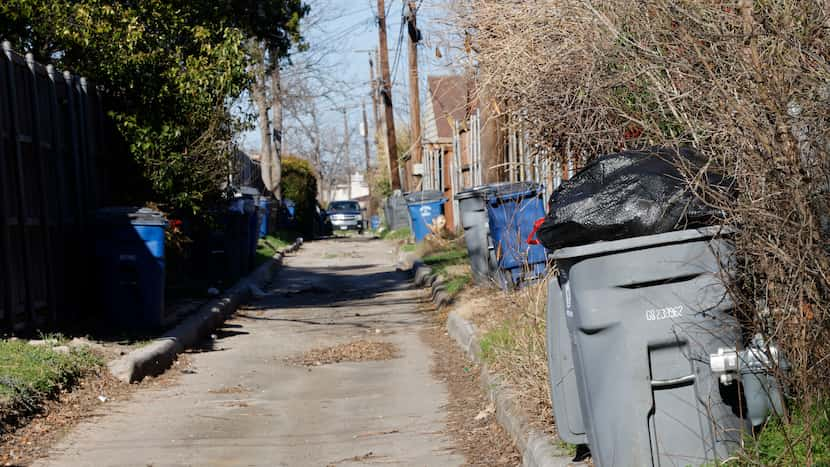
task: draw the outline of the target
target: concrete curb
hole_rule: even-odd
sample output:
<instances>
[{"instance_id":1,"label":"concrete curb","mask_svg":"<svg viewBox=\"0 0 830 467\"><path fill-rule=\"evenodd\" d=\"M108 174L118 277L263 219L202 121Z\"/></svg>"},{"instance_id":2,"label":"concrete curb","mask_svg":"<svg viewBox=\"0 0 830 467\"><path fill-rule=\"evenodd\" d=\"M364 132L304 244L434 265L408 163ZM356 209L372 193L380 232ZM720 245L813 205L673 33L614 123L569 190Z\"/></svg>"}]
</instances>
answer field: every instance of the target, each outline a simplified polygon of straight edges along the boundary
<instances>
[{"instance_id":1,"label":"concrete curb","mask_svg":"<svg viewBox=\"0 0 830 467\"><path fill-rule=\"evenodd\" d=\"M513 390L497 375L490 372L481 357L480 342L474 325L454 311L450 311L446 323L448 333L456 342L470 359L481 367L481 385L496 409L495 415L498 421L505 429L522 455L524 467L564 467L586 464L572 462L570 456L551 442L550 436L531 428L528 415L517 401ZM412 268L415 285L419 287L430 287L432 302L439 307L452 305L452 299L443 288L443 280L432 273L431 269L419 261L414 261Z\"/></svg>"},{"instance_id":2,"label":"concrete curb","mask_svg":"<svg viewBox=\"0 0 830 467\"><path fill-rule=\"evenodd\" d=\"M163 373L173 362L178 354L202 340L218 327L236 310L239 305L251 297L251 286L262 287L280 266L285 255L297 251L303 243L302 238L298 238L292 245L280 251L269 261L259 267L229 290L221 297L210 301L195 313L151 343L133 351L108 364L109 371L118 379L127 383L137 382L148 376L153 376Z\"/></svg>"},{"instance_id":3,"label":"concrete curb","mask_svg":"<svg viewBox=\"0 0 830 467\"><path fill-rule=\"evenodd\" d=\"M433 273L431 268L425 265L417 259L413 264L412 268L415 285L418 287L431 287L431 300L436 307L441 308L451 305L454 301L453 297L447 292L443 278Z\"/></svg>"}]
</instances>

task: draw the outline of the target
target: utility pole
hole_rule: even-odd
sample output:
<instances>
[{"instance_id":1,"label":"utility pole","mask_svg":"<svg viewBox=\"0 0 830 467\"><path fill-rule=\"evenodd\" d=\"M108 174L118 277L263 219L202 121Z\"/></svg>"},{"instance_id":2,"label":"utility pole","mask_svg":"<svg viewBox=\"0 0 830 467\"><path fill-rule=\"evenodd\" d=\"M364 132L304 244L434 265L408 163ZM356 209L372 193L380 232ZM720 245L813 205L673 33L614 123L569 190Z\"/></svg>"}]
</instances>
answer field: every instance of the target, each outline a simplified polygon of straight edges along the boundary
<instances>
[{"instance_id":1,"label":"utility pole","mask_svg":"<svg viewBox=\"0 0 830 467\"><path fill-rule=\"evenodd\" d=\"M351 181L352 173L349 140L350 140L348 120L348 112L346 107L343 108L344 126L344 144L345 164L347 172L347 184L348 186L347 191L348 195L348 199L352 199L352 185Z\"/></svg>"},{"instance_id":2,"label":"utility pole","mask_svg":"<svg viewBox=\"0 0 830 467\"><path fill-rule=\"evenodd\" d=\"M379 46L380 63L382 78L382 95L385 111L385 115L387 138L387 144L390 166L390 176L391 186L393 190L398 190L402 189L400 173L398 166L398 162L393 105L392 100L392 94L387 43L385 5L384 0L377 0L378 16Z\"/></svg>"},{"instance_id":3,"label":"utility pole","mask_svg":"<svg viewBox=\"0 0 830 467\"><path fill-rule=\"evenodd\" d=\"M375 146L379 147L379 136L380 129L379 127L380 119L378 97L378 83L375 75L374 66L374 58L370 55L369 67L370 65L370 77L373 106L373 125L375 130L374 134L375 142ZM377 48L374 52L374 57L377 57Z\"/></svg>"},{"instance_id":4,"label":"utility pole","mask_svg":"<svg viewBox=\"0 0 830 467\"><path fill-rule=\"evenodd\" d=\"M376 211L376 203L373 195L373 191L374 178L371 171L371 157L369 141L369 133L365 100L362 100L363 135L365 154L365 173L364 180L368 188L369 201L368 206L368 211L369 215L373 215Z\"/></svg>"},{"instance_id":5,"label":"utility pole","mask_svg":"<svg viewBox=\"0 0 830 467\"><path fill-rule=\"evenodd\" d=\"M378 154L378 161L381 161L381 154L385 153L387 150L381 147L379 134L381 130L381 121L379 113L378 100L378 85L375 73L375 67L376 58L378 53L377 48L373 49L368 49L354 50L354 52L364 52L368 53L369 61L370 80L369 81L371 92L373 116L373 143ZM388 163L386 168L388 171Z\"/></svg>"},{"instance_id":6,"label":"utility pole","mask_svg":"<svg viewBox=\"0 0 830 467\"><path fill-rule=\"evenodd\" d=\"M411 165L422 163L421 137L422 139L418 69L418 44L421 39L421 33L417 26L416 17L417 7L414 1L410 0L408 3L409 13L407 19L409 42L408 52L409 76L410 127L412 136L411 157ZM411 190L415 185L414 175L410 169L409 175L413 178L410 182Z\"/></svg>"},{"instance_id":7,"label":"utility pole","mask_svg":"<svg viewBox=\"0 0 830 467\"><path fill-rule=\"evenodd\" d=\"M365 165L367 177L371 169L370 154L370 149L368 135L368 125L365 100L363 100L362 103L363 132L364 145L365 153Z\"/></svg>"}]
</instances>

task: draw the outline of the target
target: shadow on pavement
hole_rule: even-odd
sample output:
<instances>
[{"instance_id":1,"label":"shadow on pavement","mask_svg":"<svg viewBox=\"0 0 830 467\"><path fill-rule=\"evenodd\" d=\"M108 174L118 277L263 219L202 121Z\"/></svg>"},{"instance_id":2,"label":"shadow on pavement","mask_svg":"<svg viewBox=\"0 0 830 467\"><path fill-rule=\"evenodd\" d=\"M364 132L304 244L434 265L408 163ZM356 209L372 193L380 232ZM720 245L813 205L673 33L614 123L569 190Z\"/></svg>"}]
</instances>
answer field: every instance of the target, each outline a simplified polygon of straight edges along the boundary
<instances>
[{"instance_id":1,"label":"shadow on pavement","mask_svg":"<svg viewBox=\"0 0 830 467\"><path fill-rule=\"evenodd\" d=\"M285 266L264 290L268 295L246 306L237 313L237 319L270 322L296 323L307 327L296 332L315 332L322 327L350 328L368 331L381 328L392 329L409 326L422 318L419 313L422 302L420 294L406 294L398 293L413 289L409 272L388 270L389 266L373 264L357 264L322 266L318 264L306 267L295 264Z\"/></svg>"}]
</instances>

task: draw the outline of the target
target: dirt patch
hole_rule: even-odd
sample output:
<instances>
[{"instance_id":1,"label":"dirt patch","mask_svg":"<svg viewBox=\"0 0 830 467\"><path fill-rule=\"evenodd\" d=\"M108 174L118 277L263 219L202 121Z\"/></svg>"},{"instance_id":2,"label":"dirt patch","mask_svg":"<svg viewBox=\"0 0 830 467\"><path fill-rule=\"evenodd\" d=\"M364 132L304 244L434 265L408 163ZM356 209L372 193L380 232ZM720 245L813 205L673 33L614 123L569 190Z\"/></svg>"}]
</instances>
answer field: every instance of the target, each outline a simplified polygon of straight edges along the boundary
<instances>
[{"instance_id":1,"label":"dirt patch","mask_svg":"<svg viewBox=\"0 0 830 467\"><path fill-rule=\"evenodd\" d=\"M246 408L250 406L248 403L241 401L232 401L221 404L225 407L240 408Z\"/></svg>"},{"instance_id":2,"label":"dirt patch","mask_svg":"<svg viewBox=\"0 0 830 467\"><path fill-rule=\"evenodd\" d=\"M304 366L317 366L335 363L347 362L377 361L395 359L399 354L398 349L394 344L387 342L367 340L358 340L351 342L342 344L335 346L323 348L315 348L298 357L288 358L288 363Z\"/></svg>"},{"instance_id":3,"label":"dirt patch","mask_svg":"<svg viewBox=\"0 0 830 467\"><path fill-rule=\"evenodd\" d=\"M495 418L493 407L481 388L480 379L480 368L468 360L452 339L445 331L442 320L440 325L432 326L422 331L421 337L434 351L432 372L436 379L447 384L449 392L449 402L445 408L448 413L448 433L454 441L456 452L464 455L469 466L521 466L522 460L511 439Z\"/></svg>"},{"instance_id":4,"label":"dirt patch","mask_svg":"<svg viewBox=\"0 0 830 467\"><path fill-rule=\"evenodd\" d=\"M239 394L243 393L250 392L249 390L241 385L232 386L228 387L227 386L216 389L209 390L208 392L212 394Z\"/></svg>"},{"instance_id":5,"label":"dirt patch","mask_svg":"<svg viewBox=\"0 0 830 467\"><path fill-rule=\"evenodd\" d=\"M184 356L180 356L171 369L156 378L146 378L139 384L125 384L113 377L106 368L102 367L84 376L71 391L63 391L54 399L46 401L39 412L24 420L19 420L19 425L15 427L4 427L5 431L0 431L0 465L29 465L36 460L47 456L52 446L83 420L104 415L110 411L115 404L127 401L135 390L142 387L167 387L174 384L183 370L191 367L190 361Z\"/></svg>"},{"instance_id":6,"label":"dirt patch","mask_svg":"<svg viewBox=\"0 0 830 467\"><path fill-rule=\"evenodd\" d=\"M455 300L456 306L454 311L474 324L479 332L483 333L500 326L508 319L517 307L514 298L497 288L471 287L464 290Z\"/></svg>"},{"instance_id":7,"label":"dirt patch","mask_svg":"<svg viewBox=\"0 0 830 467\"><path fill-rule=\"evenodd\" d=\"M83 419L105 413L109 404L129 398L131 387L112 377L106 368L102 368L84 377L72 391L60 393L56 399L47 401L38 414L33 416L17 429L0 435L0 465L27 465L37 459L47 455L49 448L76 424Z\"/></svg>"}]
</instances>

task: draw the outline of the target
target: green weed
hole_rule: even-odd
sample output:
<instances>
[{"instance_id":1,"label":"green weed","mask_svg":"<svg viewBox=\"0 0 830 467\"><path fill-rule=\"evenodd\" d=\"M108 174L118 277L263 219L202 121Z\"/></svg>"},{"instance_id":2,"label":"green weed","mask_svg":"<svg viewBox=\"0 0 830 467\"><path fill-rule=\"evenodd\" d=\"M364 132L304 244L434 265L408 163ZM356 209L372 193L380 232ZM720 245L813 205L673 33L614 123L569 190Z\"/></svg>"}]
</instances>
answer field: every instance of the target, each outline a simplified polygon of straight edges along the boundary
<instances>
[{"instance_id":1,"label":"green weed","mask_svg":"<svg viewBox=\"0 0 830 467\"><path fill-rule=\"evenodd\" d=\"M51 345L63 345L69 341L67 337L61 333L47 333L39 332L38 334L40 339L46 342Z\"/></svg>"},{"instance_id":2,"label":"green weed","mask_svg":"<svg viewBox=\"0 0 830 467\"><path fill-rule=\"evenodd\" d=\"M264 238L259 239L257 247L256 262L257 266L263 264L272 258L276 253L292 244L297 239L297 234L292 232L278 232L273 235L269 235Z\"/></svg>"},{"instance_id":3,"label":"green weed","mask_svg":"<svg viewBox=\"0 0 830 467\"><path fill-rule=\"evenodd\" d=\"M749 439L741 456L740 465L760 465L779 466L802 465L830 466L830 399L825 399L806 409L796 409L791 412L790 424L786 424L779 418L772 418L757 436Z\"/></svg>"},{"instance_id":4,"label":"green weed","mask_svg":"<svg viewBox=\"0 0 830 467\"><path fill-rule=\"evenodd\" d=\"M513 347L513 336L507 324L505 324L487 332L480 340L480 345L482 353L482 357L486 362L491 363L496 359L497 353L501 350L509 349Z\"/></svg>"},{"instance_id":5,"label":"green weed","mask_svg":"<svg viewBox=\"0 0 830 467\"><path fill-rule=\"evenodd\" d=\"M469 273L464 275L454 276L449 279L446 284L446 292L453 296L460 292L462 290L469 284L472 282L472 277Z\"/></svg>"},{"instance_id":6,"label":"green weed","mask_svg":"<svg viewBox=\"0 0 830 467\"><path fill-rule=\"evenodd\" d=\"M577 452L577 446L572 444L567 443L560 439L556 439L556 446L568 457L572 458L576 456Z\"/></svg>"},{"instance_id":7,"label":"green weed","mask_svg":"<svg viewBox=\"0 0 830 467\"><path fill-rule=\"evenodd\" d=\"M411 229L407 227L396 230L389 230L383 231L380 235L381 239L396 241L409 239L412 235Z\"/></svg>"},{"instance_id":8,"label":"green weed","mask_svg":"<svg viewBox=\"0 0 830 467\"><path fill-rule=\"evenodd\" d=\"M417 245L416 244L406 243L401 246L401 251L408 252L412 252L416 251L417 247Z\"/></svg>"},{"instance_id":9,"label":"green weed","mask_svg":"<svg viewBox=\"0 0 830 467\"><path fill-rule=\"evenodd\" d=\"M466 248L453 248L446 250L436 252L426 256L422 259L423 263L431 267L434 273L441 275L445 275L446 267L466 263L468 262L468 256Z\"/></svg>"},{"instance_id":10,"label":"green weed","mask_svg":"<svg viewBox=\"0 0 830 467\"><path fill-rule=\"evenodd\" d=\"M44 399L53 395L62 389L70 387L87 372L102 365L103 361L98 356L86 349L71 349L69 353L56 352L48 345L33 346L22 340L0 340L0 420L11 414L34 410Z\"/></svg>"}]
</instances>

